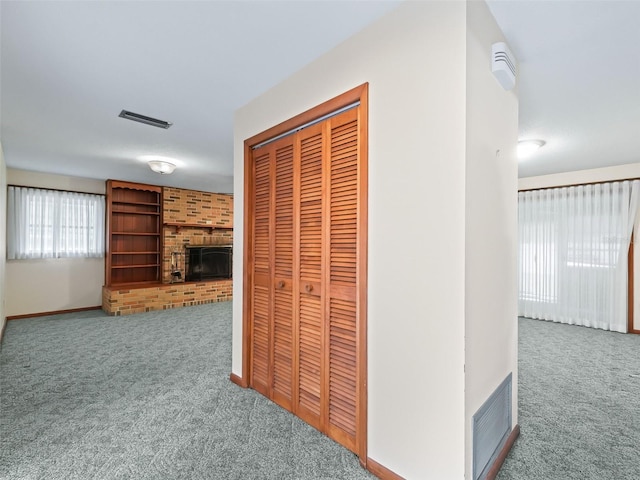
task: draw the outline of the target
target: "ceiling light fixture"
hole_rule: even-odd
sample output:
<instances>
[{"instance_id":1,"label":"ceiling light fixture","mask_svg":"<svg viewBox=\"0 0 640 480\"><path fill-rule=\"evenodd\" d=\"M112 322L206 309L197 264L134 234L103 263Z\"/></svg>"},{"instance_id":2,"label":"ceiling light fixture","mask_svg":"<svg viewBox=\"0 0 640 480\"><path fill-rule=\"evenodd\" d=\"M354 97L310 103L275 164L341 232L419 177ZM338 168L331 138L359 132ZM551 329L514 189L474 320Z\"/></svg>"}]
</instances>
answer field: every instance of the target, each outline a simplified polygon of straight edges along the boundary
<instances>
[{"instance_id":1,"label":"ceiling light fixture","mask_svg":"<svg viewBox=\"0 0 640 480\"><path fill-rule=\"evenodd\" d=\"M527 158L534 154L538 149L545 145L546 142L542 140L523 140L518 142L517 150L518 158Z\"/></svg>"},{"instance_id":2,"label":"ceiling light fixture","mask_svg":"<svg viewBox=\"0 0 640 480\"><path fill-rule=\"evenodd\" d=\"M171 174L175 170L176 166L175 164L169 162L157 160L147 161L151 170L157 173L163 174Z\"/></svg>"},{"instance_id":3,"label":"ceiling light fixture","mask_svg":"<svg viewBox=\"0 0 640 480\"><path fill-rule=\"evenodd\" d=\"M119 117L161 128L168 129L172 124L172 123L132 112L124 110L122 110L119 115Z\"/></svg>"}]
</instances>

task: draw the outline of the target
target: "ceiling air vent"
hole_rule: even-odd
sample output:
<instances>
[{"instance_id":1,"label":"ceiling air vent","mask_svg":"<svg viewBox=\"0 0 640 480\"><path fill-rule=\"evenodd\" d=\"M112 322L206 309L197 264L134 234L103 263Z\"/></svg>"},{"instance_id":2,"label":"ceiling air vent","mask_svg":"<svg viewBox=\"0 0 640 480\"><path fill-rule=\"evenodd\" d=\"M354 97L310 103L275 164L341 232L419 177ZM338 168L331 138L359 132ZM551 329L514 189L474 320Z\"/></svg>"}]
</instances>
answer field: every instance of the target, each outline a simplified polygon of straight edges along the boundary
<instances>
[{"instance_id":1,"label":"ceiling air vent","mask_svg":"<svg viewBox=\"0 0 640 480\"><path fill-rule=\"evenodd\" d=\"M161 128L168 129L172 124L172 123L132 112L124 110L122 110L119 115L119 117L150 125Z\"/></svg>"},{"instance_id":2,"label":"ceiling air vent","mask_svg":"<svg viewBox=\"0 0 640 480\"><path fill-rule=\"evenodd\" d=\"M516 78L516 62L515 58L505 43L501 42L492 45L492 65L491 63L492 72L498 81L505 90L510 90L515 86Z\"/></svg>"}]
</instances>

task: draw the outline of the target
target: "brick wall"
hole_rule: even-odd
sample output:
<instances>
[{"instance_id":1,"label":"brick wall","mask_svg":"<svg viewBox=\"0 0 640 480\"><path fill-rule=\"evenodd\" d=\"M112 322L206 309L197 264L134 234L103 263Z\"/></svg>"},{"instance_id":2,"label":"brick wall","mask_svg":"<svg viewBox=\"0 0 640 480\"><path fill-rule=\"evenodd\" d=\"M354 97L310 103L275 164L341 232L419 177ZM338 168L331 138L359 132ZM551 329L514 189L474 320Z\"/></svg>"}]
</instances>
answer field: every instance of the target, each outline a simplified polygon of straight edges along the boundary
<instances>
[{"instance_id":1,"label":"brick wall","mask_svg":"<svg viewBox=\"0 0 640 480\"><path fill-rule=\"evenodd\" d=\"M204 192L168 187L163 187L164 215L164 222L171 222L188 223L206 225L215 225L224 227L228 227L232 226L233 213L233 196L228 194L221 194Z\"/></svg>"},{"instance_id":2,"label":"brick wall","mask_svg":"<svg viewBox=\"0 0 640 480\"><path fill-rule=\"evenodd\" d=\"M103 301L102 308L107 314L116 316L182 307L232 300L232 279L198 283L185 283L158 285L153 287L147 287L124 289L118 290L113 288L103 287Z\"/></svg>"},{"instance_id":3,"label":"brick wall","mask_svg":"<svg viewBox=\"0 0 640 480\"><path fill-rule=\"evenodd\" d=\"M163 259L163 283L168 283L172 280L171 271L177 269L182 272L182 282L186 273L184 259L185 245L231 245L233 241L233 230L217 230L209 227L232 227L233 211L233 195L211 193L167 187L163 187L163 223L196 224L203 227L182 226L178 227L165 225L163 235L164 244Z\"/></svg>"}]
</instances>

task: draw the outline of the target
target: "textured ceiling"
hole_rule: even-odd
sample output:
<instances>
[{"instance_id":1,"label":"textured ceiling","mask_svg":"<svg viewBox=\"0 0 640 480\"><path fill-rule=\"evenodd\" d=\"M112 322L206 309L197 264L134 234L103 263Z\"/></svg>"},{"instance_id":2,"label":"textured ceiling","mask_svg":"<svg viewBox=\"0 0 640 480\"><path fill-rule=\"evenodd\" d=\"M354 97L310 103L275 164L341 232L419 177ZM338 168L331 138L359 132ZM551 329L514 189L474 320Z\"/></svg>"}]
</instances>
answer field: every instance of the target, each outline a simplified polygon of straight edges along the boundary
<instances>
[{"instance_id":1,"label":"textured ceiling","mask_svg":"<svg viewBox=\"0 0 640 480\"><path fill-rule=\"evenodd\" d=\"M2 143L8 167L102 179L113 178L211 191L232 192L233 134L234 111L398 5L397 1L363 2L206 1L20 2L0 2L2 34L1 57ZM179 159L179 168L170 176L155 175L139 157L145 155L159 155ZM117 118L122 108L174 123L166 130Z\"/></svg>"},{"instance_id":2,"label":"textured ceiling","mask_svg":"<svg viewBox=\"0 0 640 480\"><path fill-rule=\"evenodd\" d=\"M1 28L1 139L8 167L101 179L115 178L211 191L232 191L233 112L399 4L393 1L231 1L167 2L143 1L85 2L0 2ZM516 1L488 1L519 62L520 137L545 139L547 145L519 167L521 177L636 162L640 156L640 1ZM158 155L179 159L180 167L169 177L152 173L139 156ZM174 123L168 131L117 118L122 108Z\"/></svg>"},{"instance_id":3,"label":"textured ceiling","mask_svg":"<svg viewBox=\"0 0 640 480\"><path fill-rule=\"evenodd\" d=\"M519 134L521 139L542 139L548 143L533 156L520 162L519 176L523 177L640 162L640 1L537 1L489 1L489 5L519 62Z\"/></svg>"}]
</instances>

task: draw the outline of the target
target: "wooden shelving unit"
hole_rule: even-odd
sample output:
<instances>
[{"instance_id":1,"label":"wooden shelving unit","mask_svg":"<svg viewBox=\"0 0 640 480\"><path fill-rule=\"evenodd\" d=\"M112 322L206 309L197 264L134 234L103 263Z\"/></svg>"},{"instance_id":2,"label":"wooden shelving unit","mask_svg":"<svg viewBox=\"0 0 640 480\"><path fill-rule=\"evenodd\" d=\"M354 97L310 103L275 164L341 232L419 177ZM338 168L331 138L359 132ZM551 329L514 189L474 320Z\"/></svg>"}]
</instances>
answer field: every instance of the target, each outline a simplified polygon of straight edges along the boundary
<instances>
[{"instance_id":1,"label":"wooden shelving unit","mask_svg":"<svg viewBox=\"0 0 640 480\"><path fill-rule=\"evenodd\" d=\"M223 230L228 231L233 230L233 226L226 226L214 225L191 223L167 222L162 225L169 227L174 227L178 234L182 228L196 228L207 229L209 232L209 234L212 234L214 230Z\"/></svg>"},{"instance_id":2,"label":"wooden shelving unit","mask_svg":"<svg viewBox=\"0 0 640 480\"><path fill-rule=\"evenodd\" d=\"M107 180L108 251L105 282L107 286L130 284L159 283L161 279L162 257L162 188L157 186L111 180Z\"/></svg>"}]
</instances>

